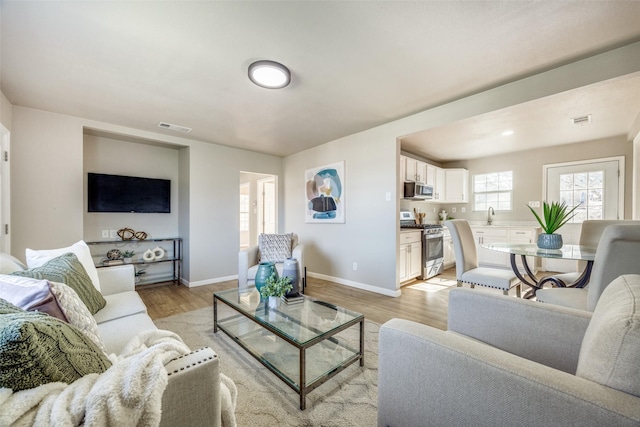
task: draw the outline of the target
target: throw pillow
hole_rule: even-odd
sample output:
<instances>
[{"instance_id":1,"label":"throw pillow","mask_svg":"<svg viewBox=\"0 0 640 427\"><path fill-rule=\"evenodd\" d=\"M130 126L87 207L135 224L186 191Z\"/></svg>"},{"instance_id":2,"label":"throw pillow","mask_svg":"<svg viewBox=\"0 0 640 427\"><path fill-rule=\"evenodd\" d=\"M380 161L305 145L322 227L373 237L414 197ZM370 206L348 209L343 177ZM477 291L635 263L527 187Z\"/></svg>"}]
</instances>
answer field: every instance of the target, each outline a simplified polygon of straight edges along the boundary
<instances>
[{"instance_id":1,"label":"throw pillow","mask_svg":"<svg viewBox=\"0 0 640 427\"><path fill-rule=\"evenodd\" d=\"M599 299L584 337L580 351L576 375L609 387L640 397L640 275L624 275L618 277L605 288Z\"/></svg>"},{"instance_id":2,"label":"throw pillow","mask_svg":"<svg viewBox=\"0 0 640 427\"><path fill-rule=\"evenodd\" d=\"M16 271L27 269L25 265L16 258L8 254L4 253L0 253L0 274L10 274Z\"/></svg>"},{"instance_id":3,"label":"throw pillow","mask_svg":"<svg viewBox=\"0 0 640 427\"><path fill-rule=\"evenodd\" d=\"M78 241L78 242L68 247L48 250L35 250L27 248L25 252L26 256L26 260L28 268L36 268L41 266L52 259L64 254L70 252L75 254L89 276L94 287L100 292L101 290L98 273L96 268L88 245L83 241Z\"/></svg>"},{"instance_id":4,"label":"throw pillow","mask_svg":"<svg viewBox=\"0 0 640 427\"><path fill-rule=\"evenodd\" d=\"M12 273L14 275L39 279L45 279L50 281L64 283L74 289L82 301L93 315L106 305L106 301L100 293L93 285L83 266L79 261L76 255L72 253L67 253L56 258L50 260L40 267Z\"/></svg>"},{"instance_id":5,"label":"throw pillow","mask_svg":"<svg viewBox=\"0 0 640 427\"><path fill-rule=\"evenodd\" d=\"M288 234L263 234L265 233L259 235L259 244L260 262L284 262L284 260L291 257L292 253L292 233Z\"/></svg>"},{"instance_id":6,"label":"throw pillow","mask_svg":"<svg viewBox=\"0 0 640 427\"><path fill-rule=\"evenodd\" d=\"M93 373L103 373L112 365L104 353L86 336L71 325L43 313L21 311L0 314L0 387L5 387L17 391L28 389L52 382L71 383L85 375ZM4 304L4 311L12 309Z\"/></svg>"},{"instance_id":7,"label":"throw pillow","mask_svg":"<svg viewBox=\"0 0 640 427\"><path fill-rule=\"evenodd\" d=\"M56 297L51 291L49 282L45 280L41 280L25 277L21 277L10 275L0 275L0 297L20 308L30 311L39 311L60 319L64 321L68 321L66 316Z\"/></svg>"},{"instance_id":8,"label":"throw pillow","mask_svg":"<svg viewBox=\"0 0 640 427\"><path fill-rule=\"evenodd\" d=\"M98 326L95 319L91 314L76 292L69 286L63 283L52 282L48 282L52 293L56 298L69 323L85 334L89 338L106 354L107 353L104 342L100 336Z\"/></svg>"}]
</instances>

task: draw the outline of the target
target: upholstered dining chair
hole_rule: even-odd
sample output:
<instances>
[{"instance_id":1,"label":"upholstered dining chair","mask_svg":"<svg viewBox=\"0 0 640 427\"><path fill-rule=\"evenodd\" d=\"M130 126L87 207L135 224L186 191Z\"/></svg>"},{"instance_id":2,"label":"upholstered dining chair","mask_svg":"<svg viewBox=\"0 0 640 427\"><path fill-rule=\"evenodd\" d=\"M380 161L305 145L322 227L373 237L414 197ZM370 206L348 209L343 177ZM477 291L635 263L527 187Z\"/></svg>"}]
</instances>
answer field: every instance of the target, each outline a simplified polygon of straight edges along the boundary
<instances>
[{"instance_id":1,"label":"upholstered dining chair","mask_svg":"<svg viewBox=\"0 0 640 427\"><path fill-rule=\"evenodd\" d=\"M274 262L279 275L282 276L285 258L295 258L298 262L298 276L301 280L300 287L301 292L306 284L306 270L304 260L304 244L299 242L297 234L293 233L286 234L260 234L258 240L258 245L250 247L239 252L238 265L238 287L244 287L254 282L259 263L263 261L270 261Z\"/></svg>"},{"instance_id":2,"label":"upholstered dining chair","mask_svg":"<svg viewBox=\"0 0 640 427\"><path fill-rule=\"evenodd\" d=\"M579 241L579 245L596 248L605 229L610 225L623 224L640 224L640 221L620 220L587 220L582 223ZM586 267L587 261L578 261L578 271L556 274L552 276L555 280L559 280L565 285L575 282L579 277Z\"/></svg>"},{"instance_id":3,"label":"upholstered dining chair","mask_svg":"<svg viewBox=\"0 0 640 427\"><path fill-rule=\"evenodd\" d=\"M604 289L617 277L624 274L640 274L640 226L636 220L627 224L616 224L607 226L604 230L598 244L589 283L585 288L565 288L561 287L540 289L536 293L536 301L588 311L593 311Z\"/></svg>"},{"instance_id":4,"label":"upholstered dining chair","mask_svg":"<svg viewBox=\"0 0 640 427\"><path fill-rule=\"evenodd\" d=\"M479 266L476 247L472 231L469 224L466 220L459 219L451 220L445 222L445 226L449 228L454 246L454 250L456 259L456 272L457 286L460 287L463 283L467 283L473 288L478 285L502 290L504 295L508 295L509 290L514 287L516 288L516 296L521 297L521 283L512 270L484 267Z\"/></svg>"}]
</instances>

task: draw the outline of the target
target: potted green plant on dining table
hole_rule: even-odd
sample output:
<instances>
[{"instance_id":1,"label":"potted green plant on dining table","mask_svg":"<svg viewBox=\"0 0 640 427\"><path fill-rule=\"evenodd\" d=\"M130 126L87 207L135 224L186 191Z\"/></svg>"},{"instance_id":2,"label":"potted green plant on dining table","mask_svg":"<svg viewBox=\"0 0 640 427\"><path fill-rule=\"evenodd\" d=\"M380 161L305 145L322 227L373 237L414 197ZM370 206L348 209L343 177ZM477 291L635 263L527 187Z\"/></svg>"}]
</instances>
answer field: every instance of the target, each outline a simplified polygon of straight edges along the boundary
<instances>
[{"instance_id":1,"label":"potted green plant on dining table","mask_svg":"<svg viewBox=\"0 0 640 427\"><path fill-rule=\"evenodd\" d=\"M527 205L544 231L538 237L538 247L545 249L559 249L563 246L562 235L554 233L576 215L575 210L581 205L579 204L570 209L565 202L553 202L549 205L545 200L543 203L543 215L544 221L536 212L532 207Z\"/></svg>"}]
</instances>

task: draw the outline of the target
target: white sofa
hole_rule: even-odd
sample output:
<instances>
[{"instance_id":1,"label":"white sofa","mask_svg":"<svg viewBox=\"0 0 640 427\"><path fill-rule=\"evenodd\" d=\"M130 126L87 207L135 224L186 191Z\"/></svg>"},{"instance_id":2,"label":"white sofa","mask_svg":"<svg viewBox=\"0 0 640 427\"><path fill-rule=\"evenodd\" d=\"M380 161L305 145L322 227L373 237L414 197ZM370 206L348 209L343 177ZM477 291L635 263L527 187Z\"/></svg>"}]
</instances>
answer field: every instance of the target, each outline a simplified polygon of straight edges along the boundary
<instances>
[{"instance_id":1,"label":"white sofa","mask_svg":"<svg viewBox=\"0 0 640 427\"><path fill-rule=\"evenodd\" d=\"M168 383L162 397L160 426L218 426L222 424L220 372L219 360L215 352L209 348L201 348L171 360L165 366ZM157 329L147 312L147 308L135 289L135 280L134 267L130 265L117 266L97 269L100 285L100 291L106 301L106 306L94 314L100 337L105 344L106 353L119 355L129 341L141 332ZM8 274L26 268L20 261L6 254L0 254L0 273Z\"/></svg>"},{"instance_id":2,"label":"white sofa","mask_svg":"<svg viewBox=\"0 0 640 427\"><path fill-rule=\"evenodd\" d=\"M166 365L169 381L162 400L162 413L161 426L175 426L179 425L198 426L221 426L221 408L219 360L215 352L209 348L201 348L173 361ZM94 315L102 338L108 351L118 354L130 339L145 330L157 329L147 312L145 305L135 289L134 268L131 264L98 269L102 294L107 302L106 306Z\"/></svg>"}]
</instances>

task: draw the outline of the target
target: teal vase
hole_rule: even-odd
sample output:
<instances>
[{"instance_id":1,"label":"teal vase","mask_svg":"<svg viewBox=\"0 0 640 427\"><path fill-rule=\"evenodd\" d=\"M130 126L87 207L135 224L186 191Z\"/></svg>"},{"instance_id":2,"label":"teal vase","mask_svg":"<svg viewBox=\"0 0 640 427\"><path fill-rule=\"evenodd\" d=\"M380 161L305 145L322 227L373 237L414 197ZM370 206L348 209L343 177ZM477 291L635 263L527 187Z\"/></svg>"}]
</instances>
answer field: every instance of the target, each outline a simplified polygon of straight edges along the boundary
<instances>
[{"instance_id":1,"label":"teal vase","mask_svg":"<svg viewBox=\"0 0 640 427\"><path fill-rule=\"evenodd\" d=\"M563 244L563 240L561 234L547 234L543 233L538 236L538 247L542 249L555 250L562 248Z\"/></svg>"},{"instance_id":2,"label":"teal vase","mask_svg":"<svg viewBox=\"0 0 640 427\"><path fill-rule=\"evenodd\" d=\"M265 286L267 280L271 275L275 273L277 279L278 277L278 273L274 262L260 262L256 273L255 282L255 286L259 293L261 288ZM261 300L263 299L261 295Z\"/></svg>"}]
</instances>

